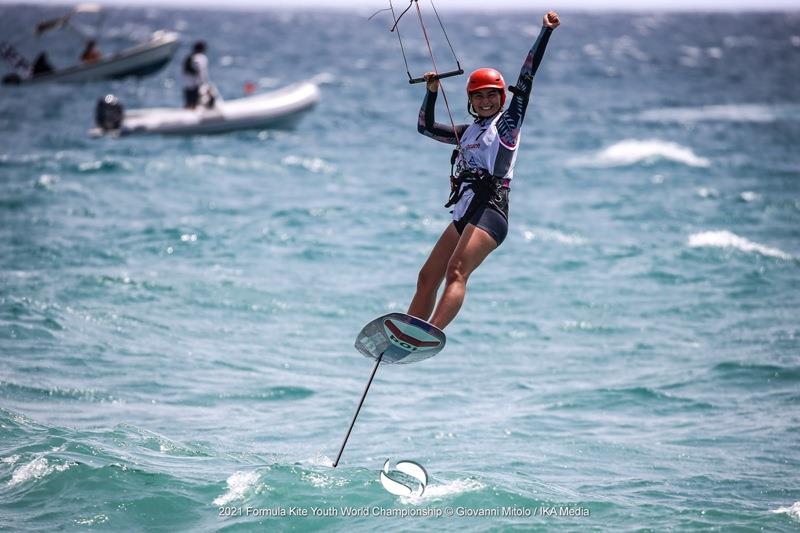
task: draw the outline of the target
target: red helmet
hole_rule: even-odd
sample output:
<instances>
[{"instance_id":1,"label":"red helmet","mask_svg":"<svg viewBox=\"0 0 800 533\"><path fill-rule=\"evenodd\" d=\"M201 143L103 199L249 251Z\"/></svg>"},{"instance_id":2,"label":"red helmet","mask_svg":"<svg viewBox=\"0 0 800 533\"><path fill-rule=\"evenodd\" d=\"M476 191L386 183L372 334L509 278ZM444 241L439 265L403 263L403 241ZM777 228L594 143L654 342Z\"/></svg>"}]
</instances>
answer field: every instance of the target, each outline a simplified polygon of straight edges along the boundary
<instances>
[{"instance_id":1,"label":"red helmet","mask_svg":"<svg viewBox=\"0 0 800 533\"><path fill-rule=\"evenodd\" d=\"M473 92L483 89L490 88L499 89L501 94L501 106L504 105L506 99L505 88L505 82L499 71L491 68L481 68L472 72L469 76L467 83L467 92L468 96Z\"/></svg>"}]
</instances>

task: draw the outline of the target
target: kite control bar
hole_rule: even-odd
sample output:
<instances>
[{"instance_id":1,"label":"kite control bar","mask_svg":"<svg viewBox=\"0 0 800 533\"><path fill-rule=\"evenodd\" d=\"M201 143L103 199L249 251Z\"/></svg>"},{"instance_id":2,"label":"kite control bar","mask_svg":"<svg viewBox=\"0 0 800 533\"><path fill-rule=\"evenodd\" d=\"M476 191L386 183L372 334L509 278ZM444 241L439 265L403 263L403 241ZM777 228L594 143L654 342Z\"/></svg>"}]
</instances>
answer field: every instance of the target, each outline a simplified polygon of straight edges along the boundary
<instances>
[{"instance_id":1,"label":"kite control bar","mask_svg":"<svg viewBox=\"0 0 800 533\"><path fill-rule=\"evenodd\" d=\"M460 67L456 70L434 75L433 79L439 80L445 78L456 76L464 74L464 70ZM425 77L414 78L409 74L409 83L412 84L421 83L426 81Z\"/></svg>"},{"instance_id":2,"label":"kite control bar","mask_svg":"<svg viewBox=\"0 0 800 533\"><path fill-rule=\"evenodd\" d=\"M437 70L436 64L428 35L419 6L418 0L410 0L408 5L399 16L396 17L391 0L389 0L390 10L395 24L391 27L390 32L396 32L409 79L410 84L422 83L426 81L424 77L419 77L415 78L411 75L398 25L400 20L411 7L415 6L425 41L428 47L434 71ZM457 68L458 69L442 73L437 72L433 78L437 80L465 74L460 64L434 4L431 0L431 4L444 36L456 62Z\"/></svg>"}]
</instances>

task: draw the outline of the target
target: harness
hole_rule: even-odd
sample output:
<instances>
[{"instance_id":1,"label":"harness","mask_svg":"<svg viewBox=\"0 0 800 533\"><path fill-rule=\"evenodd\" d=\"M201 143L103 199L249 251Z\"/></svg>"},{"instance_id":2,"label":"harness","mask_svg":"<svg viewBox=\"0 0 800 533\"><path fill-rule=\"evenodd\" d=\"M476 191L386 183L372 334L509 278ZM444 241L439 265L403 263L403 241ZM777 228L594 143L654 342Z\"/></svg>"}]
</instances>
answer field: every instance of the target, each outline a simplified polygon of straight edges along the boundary
<instances>
[{"instance_id":1,"label":"harness","mask_svg":"<svg viewBox=\"0 0 800 533\"><path fill-rule=\"evenodd\" d=\"M456 204L463 196L465 191L470 190L474 191L474 197L463 218L470 218L475 211L485 204L494 208L504 216L508 218L508 204L509 178L498 178L481 169L475 171L464 168L455 173L455 162L458 155L458 150L454 150L451 156L451 172L450 179L451 189L449 198L444 207L448 208Z\"/></svg>"}]
</instances>

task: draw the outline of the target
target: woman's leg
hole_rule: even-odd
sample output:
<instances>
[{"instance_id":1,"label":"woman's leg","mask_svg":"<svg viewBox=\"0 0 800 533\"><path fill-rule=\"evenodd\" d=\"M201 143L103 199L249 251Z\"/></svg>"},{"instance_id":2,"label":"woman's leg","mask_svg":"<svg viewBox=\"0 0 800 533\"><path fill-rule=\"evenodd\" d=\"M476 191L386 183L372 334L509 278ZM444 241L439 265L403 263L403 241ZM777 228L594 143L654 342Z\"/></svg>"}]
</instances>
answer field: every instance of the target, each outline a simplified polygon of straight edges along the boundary
<instances>
[{"instance_id":1,"label":"woman's leg","mask_svg":"<svg viewBox=\"0 0 800 533\"><path fill-rule=\"evenodd\" d=\"M446 281L445 288L430 322L439 328L444 329L456 316L463 302L466 288L466 282L470 275L498 245L492 236L486 231L471 224L467 224L447 265L445 277Z\"/></svg>"},{"instance_id":2,"label":"woman's leg","mask_svg":"<svg viewBox=\"0 0 800 533\"><path fill-rule=\"evenodd\" d=\"M459 242L459 235L452 222L444 231L435 245L424 265L419 272L416 291L408 310L407 314L426 320L430 317L435 303L437 291L445 275L449 260Z\"/></svg>"}]
</instances>

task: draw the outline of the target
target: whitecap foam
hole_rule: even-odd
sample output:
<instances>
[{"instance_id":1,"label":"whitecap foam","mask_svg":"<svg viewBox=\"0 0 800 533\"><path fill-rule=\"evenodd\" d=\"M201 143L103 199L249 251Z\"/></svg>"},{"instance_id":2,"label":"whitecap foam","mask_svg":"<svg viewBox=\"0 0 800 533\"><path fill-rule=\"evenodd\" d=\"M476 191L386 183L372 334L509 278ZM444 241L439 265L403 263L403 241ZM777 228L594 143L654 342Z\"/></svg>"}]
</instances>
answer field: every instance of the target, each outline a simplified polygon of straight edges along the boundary
<instances>
[{"instance_id":1,"label":"whitecap foam","mask_svg":"<svg viewBox=\"0 0 800 533\"><path fill-rule=\"evenodd\" d=\"M320 453L316 453L318 454L305 460L300 462L303 464L307 464L317 466L329 467L333 467L333 460L327 456Z\"/></svg>"},{"instance_id":2,"label":"whitecap foam","mask_svg":"<svg viewBox=\"0 0 800 533\"><path fill-rule=\"evenodd\" d=\"M320 488L326 488L336 486L343 486L347 483L345 479L333 477L328 475L312 472L306 472L301 475L301 479L305 480L315 487Z\"/></svg>"},{"instance_id":3,"label":"whitecap foam","mask_svg":"<svg viewBox=\"0 0 800 533\"><path fill-rule=\"evenodd\" d=\"M38 188L48 190L52 189L53 185L59 180L58 176L47 174L43 174L35 181L35 187Z\"/></svg>"},{"instance_id":4,"label":"whitecap foam","mask_svg":"<svg viewBox=\"0 0 800 533\"><path fill-rule=\"evenodd\" d=\"M463 493L478 491L486 487L483 483L473 479L458 479L453 481L439 484L428 485L422 495L413 495L400 497L400 503L415 505L426 503L431 500L455 496Z\"/></svg>"},{"instance_id":5,"label":"whitecap foam","mask_svg":"<svg viewBox=\"0 0 800 533\"><path fill-rule=\"evenodd\" d=\"M597 45L593 43L589 43L583 46L582 51L588 56L594 58L598 58L602 57L603 53L601 48Z\"/></svg>"},{"instance_id":6,"label":"whitecap foam","mask_svg":"<svg viewBox=\"0 0 800 533\"><path fill-rule=\"evenodd\" d=\"M67 470L71 465L71 463L65 463L50 465L46 457L40 456L25 464L16 469L8 483L9 487L18 485L27 481L40 479L48 475L53 472L59 472Z\"/></svg>"},{"instance_id":7,"label":"whitecap foam","mask_svg":"<svg viewBox=\"0 0 800 533\"><path fill-rule=\"evenodd\" d=\"M726 230L720 231L709 231L692 234L688 240L689 247L707 247L734 248L747 253L758 253L765 256L774 257L787 260L792 259L791 255L779 249L770 247L757 243L751 241Z\"/></svg>"},{"instance_id":8,"label":"whitecap foam","mask_svg":"<svg viewBox=\"0 0 800 533\"><path fill-rule=\"evenodd\" d=\"M710 160L697 156L691 149L676 143L654 139L648 140L626 139L610 146L600 151L592 157L574 160L575 163L591 166L627 166L642 163L652 163L659 160L665 160L683 164L692 167L710 167Z\"/></svg>"},{"instance_id":9,"label":"whitecap foam","mask_svg":"<svg viewBox=\"0 0 800 533\"><path fill-rule=\"evenodd\" d=\"M697 189L697 194L702 198L715 198L719 196L717 189L711 188L702 187Z\"/></svg>"},{"instance_id":10,"label":"whitecap foam","mask_svg":"<svg viewBox=\"0 0 800 533\"><path fill-rule=\"evenodd\" d=\"M745 191L740 194L740 198L745 202L749 203L757 200L761 197L758 193L751 191Z\"/></svg>"},{"instance_id":11,"label":"whitecap foam","mask_svg":"<svg viewBox=\"0 0 800 533\"><path fill-rule=\"evenodd\" d=\"M260 477L257 471L252 471L248 472L242 471L238 471L227 478L227 484L228 490L223 494L213 500L213 504L217 506L223 506L235 501L243 498L245 494L257 484Z\"/></svg>"},{"instance_id":12,"label":"whitecap foam","mask_svg":"<svg viewBox=\"0 0 800 533\"><path fill-rule=\"evenodd\" d=\"M545 241L549 241L576 246L585 244L586 240L578 235L565 233L557 230L542 228L532 228L534 229L524 231L523 236L526 240L530 241L538 239Z\"/></svg>"},{"instance_id":13,"label":"whitecap foam","mask_svg":"<svg viewBox=\"0 0 800 533\"><path fill-rule=\"evenodd\" d=\"M100 514L90 518L79 518L75 520L75 525L90 527L95 525L104 524L108 522L108 516L104 514Z\"/></svg>"},{"instance_id":14,"label":"whitecap foam","mask_svg":"<svg viewBox=\"0 0 800 533\"><path fill-rule=\"evenodd\" d=\"M335 171L335 167L321 158L315 157L305 158L291 155L283 158L281 162L285 165L290 166L298 166L315 173L320 173L329 174Z\"/></svg>"},{"instance_id":15,"label":"whitecap foam","mask_svg":"<svg viewBox=\"0 0 800 533\"><path fill-rule=\"evenodd\" d=\"M658 108L644 111L638 115L639 120L658 122L694 122L709 121L767 123L776 121L779 117L794 117L798 110L793 106L772 106L761 104L722 104L691 107Z\"/></svg>"},{"instance_id":16,"label":"whitecap foam","mask_svg":"<svg viewBox=\"0 0 800 533\"><path fill-rule=\"evenodd\" d=\"M84 162L80 163L78 167L80 172L86 172L93 171L101 169L103 165L103 161L92 161L88 162Z\"/></svg>"},{"instance_id":17,"label":"whitecap foam","mask_svg":"<svg viewBox=\"0 0 800 533\"><path fill-rule=\"evenodd\" d=\"M596 329L596 326L590 322L586 321L563 321L563 328L567 330L591 330Z\"/></svg>"},{"instance_id":18,"label":"whitecap foam","mask_svg":"<svg viewBox=\"0 0 800 533\"><path fill-rule=\"evenodd\" d=\"M800 501L798 501L793 503L790 507L781 507L770 512L778 514L786 514L795 519L800 521Z\"/></svg>"}]
</instances>

